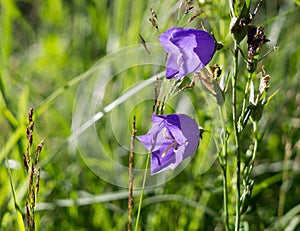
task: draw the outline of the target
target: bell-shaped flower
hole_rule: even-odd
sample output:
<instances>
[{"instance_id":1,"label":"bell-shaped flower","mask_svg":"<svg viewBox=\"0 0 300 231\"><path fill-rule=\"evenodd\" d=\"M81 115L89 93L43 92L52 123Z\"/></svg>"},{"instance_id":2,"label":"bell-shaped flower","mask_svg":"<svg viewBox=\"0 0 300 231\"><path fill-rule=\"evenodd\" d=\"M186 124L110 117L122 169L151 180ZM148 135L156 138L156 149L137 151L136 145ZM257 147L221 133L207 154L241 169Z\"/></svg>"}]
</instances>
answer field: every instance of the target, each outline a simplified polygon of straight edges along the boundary
<instances>
[{"instance_id":1,"label":"bell-shaped flower","mask_svg":"<svg viewBox=\"0 0 300 231\"><path fill-rule=\"evenodd\" d=\"M166 67L166 78L169 79L173 78L180 79L186 75L190 73L198 71L206 66L211 60L215 52L216 48L216 43L214 38L210 34L205 31L201 30L186 28L179 28L175 27L169 29L165 32L161 34L158 38L163 47L168 54L167 62Z\"/></svg>"},{"instance_id":2,"label":"bell-shaped flower","mask_svg":"<svg viewBox=\"0 0 300 231\"><path fill-rule=\"evenodd\" d=\"M137 137L146 149L151 152L151 175L155 174L168 169L173 169L179 165L183 160L190 156L194 154L199 144L200 134L200 130L195 120L186 115L182 114L158 115L152 114L152 126L149 132L142 136Z\"/></svg>"}]
</instances>

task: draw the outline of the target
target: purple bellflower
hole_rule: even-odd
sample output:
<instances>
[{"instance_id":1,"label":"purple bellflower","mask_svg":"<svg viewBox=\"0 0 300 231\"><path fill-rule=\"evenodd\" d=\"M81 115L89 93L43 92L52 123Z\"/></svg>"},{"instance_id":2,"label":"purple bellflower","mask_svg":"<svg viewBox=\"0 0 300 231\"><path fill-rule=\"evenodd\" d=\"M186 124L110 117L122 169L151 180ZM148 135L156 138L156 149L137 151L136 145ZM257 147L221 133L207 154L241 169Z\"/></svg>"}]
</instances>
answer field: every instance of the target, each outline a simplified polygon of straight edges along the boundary
<instances>
[{"instance_id":1,"label":"purple bellflower","mask_svg":"<svg viewBox=\"0 0 300 231\"><path fill-rule=\"evenodd\" d=\"M179 28L175 27L169 29L165 32L161 34L158 38L163 47L168 54L168 57L166 67L166 78L168 79L175 78L179 80L186 75L190 73L198 71L206 66L211 60L214 54L216 49L216 45L215 40L210 34L205 31L201 30L186 28Z\"/></svg>"},{"instance_id":2,"label":"purple bellflower","mask_svg":"<svg viewBox=\"0 0 300 231\"><path fill-rule=\"evenodd\" d=\"M200 136L200 130L195 120L186 115L182 114L158 115L152 114L152 126L149 132L142 136L138 136L137 139L142 143L145 148L151 152L151 175L155 174L168 169L173 169L179 165L181 161L194 154L199 144Z\"/></svg>"}]
</instances>

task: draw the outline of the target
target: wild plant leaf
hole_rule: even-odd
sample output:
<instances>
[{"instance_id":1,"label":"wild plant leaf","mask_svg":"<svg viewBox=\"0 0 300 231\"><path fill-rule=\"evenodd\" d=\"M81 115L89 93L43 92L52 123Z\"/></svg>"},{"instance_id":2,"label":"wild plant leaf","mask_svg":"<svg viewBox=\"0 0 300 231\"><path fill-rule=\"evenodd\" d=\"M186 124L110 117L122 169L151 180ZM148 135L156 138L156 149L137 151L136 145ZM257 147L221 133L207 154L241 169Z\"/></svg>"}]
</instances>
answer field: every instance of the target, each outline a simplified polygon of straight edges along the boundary
<instances>
[{"instance_id":1,"label":"wild plant leaf","mask_svg":"<svg viewBox=\"0 0 300 231\"><path fill-rule=\"evenodd\" d=\"M195 73L195 77L200 79L201 81L202 86L210 93L213 95L218 105L223 105L225 100L224 97L223 92L220 87L218 82L217 81L213 76L213 74L210 69L206 67L207 68L204 68L198 72Z\"/></svg>"},{"instance_id":2,"label":"wild plant leaf","mask_svg":"<svg viewBox=\"0 0 300 231\"><path fill-rule=\"evenodd\" d=\"M19 230L21 231L25 231L25 226L23 220L21 209L19 203L18 203L16 195L16 191L14 185L13 179L10 167L6 155L6 162L7 170L9 177L10 186L11 186L12 195L14 203L15 210L16 214L16 218Z\"/></svg>"},{"instance_id":3,"label":"wild plant leaf","mask_svg":"<svg viewBox=\"0 0 300 231\"><path fill-rule=\"evenodd\" d=\"M299 6L300 6L300 0L294 0L295 3Z\"/></svg>"}]
</instances>

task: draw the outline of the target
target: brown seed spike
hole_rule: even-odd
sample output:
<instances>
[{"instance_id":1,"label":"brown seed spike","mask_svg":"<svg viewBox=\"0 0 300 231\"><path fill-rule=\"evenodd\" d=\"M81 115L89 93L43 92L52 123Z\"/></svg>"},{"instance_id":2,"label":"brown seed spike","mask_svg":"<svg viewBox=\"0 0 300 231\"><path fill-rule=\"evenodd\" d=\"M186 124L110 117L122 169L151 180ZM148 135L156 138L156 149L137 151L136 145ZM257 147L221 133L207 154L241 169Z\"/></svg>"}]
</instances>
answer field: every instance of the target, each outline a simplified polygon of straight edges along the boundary
<instances>
[{"instance_id":1,"label":"brown seed spike","mask_svg":"<svg viewBox=\"0 0 300 231\"><path fill-rule=\"evenodd\" d=\"M28 227L30 224L30 213L28 201L26 201L26 216Z\"/></svg>"},{"instance_id":2,"label":"brown seed spike","mask_svg":"<svg viewBox=\"0 0 300 231\"><path fill-rule=\"evenodd\" d=\"M23 163L25 170L26 173L28 173L28 162L26 156L24 152L22 152L23 159Z\"/></svg>"},{"instance_id":3,"label":"brown seed spike","mask_svg":"<svg viewBox=\"0 0 300 231\"><path fill-rule=\"evenodd\" d=\"M28 128L30 132L33 132L34 128L33 114L33 110L35 110L31 107L28 114Z\"/></svg>"},{"instance_id":4,"label":"brown seed spike","mask_svg":"<svg viewBox=\"0 0 300 231\"><path fill-rule=\"evenodd\" d=\"M153 18L149 18L150 23L151 21L152 26L156 28L157 32L158 30L159 29L156 21L155 18L151 17Z\"/></svg>"},{"instance_id":5,"label":"brown seed spike","mask_svg":"<svg viewBox=\"0 0 300 231\"><path fill-rule=\"evenodd\" d=\"M32 116L33 118L33 110L35 110L31 107L28 114L28 118L29 122L33 121Z\"/></svg>"},{"instance_id":6,"label":"brown seed spike","mask_svg":"<svg viewBox=\"0 0 300 231\"><path fill-rule=\"evenodd\" d=\"M34 167L35 166L31 165L30 173L29 182L29 186L32 186L33 185L34 171ZM27 188L29 189L29 193L28 191L29 195L30 193L31 188Z\"/></svg>"},{"instance_id":7,"label":"brown seed spike","mask_svg":"<svg viewBox=\"0 0 300 231\"><path fill-rule=\"evenodd\" d=\"M134 142L136 131L136 125L135 127L136 122L136 118L134 115L133 119L132 126L131 147L129 157L129 188L128 207L128 231L131 231L132 221L132 216L133 198L133 191L134 167Z\"/></svg>"},{"instance_id":8,"label":"brown seed spike","mask_svg":"<svg viewBox=\"0 0 300 231\"><path fill-rule=\"evenodd\" d=\"M195 7L193 6L188 6L190 5L186 6L184 13L184 14L188 14L190 10L191 10Z\"/></svg>"},{"instance_id":9,"label":"brown seed spike","mask_svg":"<svg viewBox=\"0 0 300 231\"><path fill-rule=\"evenodd\" d=\"M151 7L150 10L153 18L157 19L157 14L155 12Z\"/></svg>"},{"instance_id":10,"label":"brown seed spike","mask_svg":"<svg viewBox=\"0 0 300 231\"><path fill-rule=\"evenodd\" d=\"M196 13L196 14L189 18L191 19L188 20L188 24L189 23L192 21L204 12L203 10L200 11Z\"/></svg>"},{"instance_id":11,"label":"brown seed spike","mask_svg":"<svg viewBox=\"0 0 300 231\"><path fill-rule=\"evenodd\" d=\"M145 49L148 54L150 54L150 52L147 46L146 42L142 36L143 35L139 34L139 39L140 37L141 42Z\"/></svg>"},{"instance_id":12,"label":"brown seed spike","mask_svg":"<svg viewBox=\"0 0 300 231\"><path fill-rule=\"evenodd\" d=\"M155 90L154 94L155 93L154 103L152 109L152 114L156 113L157 111L158 106L159 104L158 105L159 90L159 80L160 79L156 78L154 92Z\"/></svg>"},{"instance_id":13,"label":"brown seed spike","mask_svg":"<svg viewBox=\"0 0 300 231\"><path fill-rule=\"evenodd\" d=\"M39 158L39 156L41 151L44 144L44 141L42 140L36 149L35 156L35 164L36 166Z\"/></svg>"},{"instance_id":14,"label":"brown seed spike","mask_svg":"<svg viewBox=\"0 0 300 231\"><path fill-rule=\"evenodd\" d=\"M35 192L37 197L39 190L40 174L40 166L37 170L36 182L35 186L36 190L37 191Z\"/></svg>"},{"instance_id":15,"label":"brown seed spike","mask_svg":"<svg viewBox=\"0 0 300 231\"><path fill-rule=\"evenodd\" d=\"M31 209L34 214L34 209L36 202L36 198L34 189L34 185L32 189L31 200L32 198Z\"/></svg>"}]
</instances>

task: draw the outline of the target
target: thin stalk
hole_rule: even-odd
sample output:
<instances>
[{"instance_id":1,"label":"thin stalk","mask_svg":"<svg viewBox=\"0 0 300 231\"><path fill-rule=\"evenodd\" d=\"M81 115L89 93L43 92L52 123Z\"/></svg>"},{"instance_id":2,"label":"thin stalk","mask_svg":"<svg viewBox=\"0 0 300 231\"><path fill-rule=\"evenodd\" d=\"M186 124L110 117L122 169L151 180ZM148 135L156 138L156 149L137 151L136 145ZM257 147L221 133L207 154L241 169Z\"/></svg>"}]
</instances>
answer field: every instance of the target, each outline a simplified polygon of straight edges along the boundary
<instances>
[{"instance_id":1,"label":"thin stalk","mask_svg":"<svg viewBox=\"0 0 300 231\"><path fill-rule=\"evenodd\" d=\"M25 226L23 221L22 212L17 200L16 191L14 185L13 179L11 171L11 167L9 166L7 156L5 156L6 160L7 169L9 177L10 186L11 186L12 195L14 203L15 210L17 223L18 225L18 230L23 231L25 231Z\"/></svg>"},{"instance_id":2,"label":"thin stalk","mask_svg":"<svg viewBox=\"0 0 300 231\"><path fill-rule=\"evenodd\" d=\"M251 180L251 175L254 165L254 163L256 156L258 148L258 139L259 141L258 134L258 122L256 121L252 121L253 129L253 147L252 156L247 169L245 173L245 177L244 179L246 183L246 184L247 189L249 186L248 196L250 197L252 192L253 182L252 178ZM241 202L241 211L243 211L245 206L246 200L248 199L244 198L243 199Z\"/></svg>"},{"instance_id":3,"label":"thin stalk","mask_svg":"<svg viewBox=\"0 0 300 231\"><path fill-rule=\"evenodd\" d=\"M136 131L135 125L136 121L136 117L134 116L133 118L132 127L131 146L129 158L129 189L128 208L128 229L126 230L131 231L132 229L132 215L133 197L133 187L134 169L134 142Z\"/></svg>"},{"instance_id":4,"label":"thin stalk","mask_svg":"<svg viewBox=\"0 0 300 231\"><path fill-rule=\"evenodd\" d=\"M256 121L252 121L253 127L253 148L252 155L251 159L249 163L249 167L245 174L247 176L247 180L250 179L251 174L254 166L254 163L256 156L258 148L258 122Z\"/></svg>"},{"instance_id":5,"label":"thin stalk","mask_svg":"<svg viewBox=\"0 0 300 231\"><path fill-rule=\"evenodd\" d=\"M286 200L287 190L289 189L288 185L288 181L290 176L290 172L289 163L292 156L292 146L291 142L288 137L287 140L285 142L285 149L283 162L282 179L282 183L280 189L278 207L277 211L277 215L279 219L284 215L284 211Z\"/></svg>"},{"instance_id":6,"label":"thin stalk","mask_svg":"<svg viewBox=\"0 0 300 231\"><path fill-rule=\"evenodd\" d=\"M241 118L242 120L241 121L245 120L244 119L246 108L246 104L248 97L250 85L252 77L252 73L248 73L247 80L245 88L243 102L242 107Z\"/></svg>"},{"instance_id":7,"label":"thin stalk","mask_svg":"<svg viewBox=\"0 0 300 231\"><path fill-rule=\"evenodd\" d=\"M252 166L256 157L256 155L258 148L258 123L257 121L253 121L253 132L254 146L251 160L251 164Z\"/></svg>"},{"instance_id":8,"label":"thin stalk","mask_svg":"<svg viewBox=\"0 0 300 231\"><path fill-rule=\"evenodd\" d=\"M236 91L237 85L238 65L238 56L239 52L238 48L238 44L235 42L234 63L234 73L232 79L232 114L234 133L235 138L236 158L236 182L237 186L236 191L236 212L235 227L235 231L239 231L240 223L240 215L241 217L240 208L240 181L241 183L240 170L241 160L239 142L238 122L237 118L236 101Z\"/></svg>"},{"instance_id":9,"label":"thin stalk","mask_svg":"<svg viewBox=\"0 0 300 231\"><path fill-rule=\"evenodd\" d=\"M137 231L138 230L138 226L140 215L141 208L142 204L143 197L145 186L147 174L147 171L149 163L150 156L150 152L149 151L147 158L146 164L145 171L143 178L142 189L140 197L138 209L136 221L135 225L135 229L133 230Z\"/></svg>"},{"instance_id":10,"label":"thin stalk","mask_svg":"<svg viewBox=\"0 0 300 231\"><path fill-rule=\"evenodd\" d=\"M231 230L229 228L229 220L228 201L228 191L227 172L227 130L225 121L224 116L225 111L224 104L223 105L219 107L219 111L221 118L223 130L223 140L222 157L222 161L221 165L223 173L223 190L224 206L224 210L225 216L224 220L225 226L225 230L227 231Z\"/></svg>"}]
</instances>

